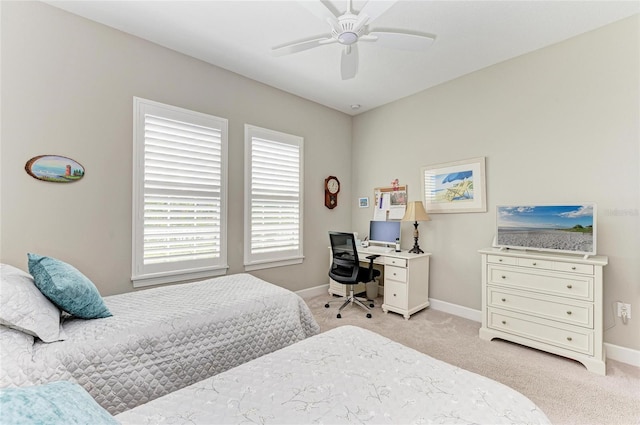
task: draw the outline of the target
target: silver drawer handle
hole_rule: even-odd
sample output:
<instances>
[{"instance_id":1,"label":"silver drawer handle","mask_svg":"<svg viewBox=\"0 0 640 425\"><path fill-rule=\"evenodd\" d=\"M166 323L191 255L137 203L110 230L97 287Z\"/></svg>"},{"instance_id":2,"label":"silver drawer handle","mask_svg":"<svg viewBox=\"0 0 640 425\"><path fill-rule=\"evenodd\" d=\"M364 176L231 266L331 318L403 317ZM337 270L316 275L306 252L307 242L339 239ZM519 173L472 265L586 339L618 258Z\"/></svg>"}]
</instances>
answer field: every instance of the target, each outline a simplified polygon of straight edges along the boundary
<instances>
[{"instance_id":1,"label":"silver drawer handle","mask_svg":"<svg viewBox=\"0 0 640 425\"><path fill-rule=\"evenodd\" d=\"M501 300L502 302L506 302L506 298L502 298Z\"/></svg>"},{"instance_id":2,"label":"silver drawer handle","mask_svg":"<svg viewBox=\"0 0 640 425\"><path fill-rule=\"evenodd\" d=\"M532 265L535 266L538 264L535 262L533 262Z\"/></svg>"},{"instance_id":3,"label":"silver drawer handle","mask_svg":"<svg viewBox=\"0 0 640 425\"><path fill-rule=\"evenodd\" d=\"M566 287L569 289L572 289L572 285L570 284L569 283Z\"/></svg>"},{"instance_id":4,"label":"silver drawer handle","mask_svg":"<svg viewBox=\"0 0 640 425\"><path fill-rule=\"evenodd\" d=\"M576 270L576 267L574 266L570 268L573 270Z\"/></svg>"},{"instance_id":5,"label":"silver drawer handle","mask_svg":"<svg viewBox=\"0 0 640 425\"><path fill-rule=\"evenodd\" d=\"M502 320L502 324L505 325L506 325L506 321L504 320Z\"/></svg>"},{"instance_id":6,"label":"silver drawer handle","mask_svg":"<svg viewBox=\"0 0 640 425\"><path fill-rule=\"evenodd\" d=\"M501 262L504 260L502 259L497 260L500 262Z\"/></svg>"},{"instance_id":7,"label":"silver drawer handle","mask_svg":"<svg viewBox=\"0 0 640 425\"><path fill-rule=\"evenodd\" d=\"M572 337L567 337L567 339L566 337L567 341L572 341Z\"/></svg>"},{"instance_id":8,"label":"silver drawer handle","mask_svg":"<svg viewBox=\"0 0 640 425\"><path fill-rule=\"evenodd\" d=\"M570 315L573 313L570 311L565 312L569 315Z\"/></svg>"},{"instance_id":9,"label":"silver drawer handle","mask_svg":"<svg viewBox=\"0 0 640 425\"><path fill-rule=\"evenodd\" d=\"M506 279L506 276L504 275L501 276L502 279Z\"/></svg>"}]
</instances>

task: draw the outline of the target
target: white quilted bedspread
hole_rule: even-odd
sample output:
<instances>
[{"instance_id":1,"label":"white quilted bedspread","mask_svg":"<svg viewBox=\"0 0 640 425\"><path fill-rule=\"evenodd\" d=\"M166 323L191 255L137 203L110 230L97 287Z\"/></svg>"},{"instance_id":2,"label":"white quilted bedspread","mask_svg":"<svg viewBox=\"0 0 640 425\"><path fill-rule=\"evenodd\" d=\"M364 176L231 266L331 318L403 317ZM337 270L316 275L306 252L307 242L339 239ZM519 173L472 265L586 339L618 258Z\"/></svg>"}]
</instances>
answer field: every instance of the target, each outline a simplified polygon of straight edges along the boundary
<instances>
[{"instance_id":1,"label":"white quilted bedspread","mask_svg":"<svg viewBox=\"0 0 640 425\"><path fill-rule=\"evenodd\" d=\"M1 343L2 371L0 386L21 386L38 384L56 380L68 380L79 383L110 413L115 414L149 401L306 338L319 332L319 327L304 301L297 294L246 274L236 274L194 283L157 288L103 298L114 317L90 320L67 318L63 325L68 340L46 344L37 339L32 345L23 338L18 341L15 332L1 332L0 336L12 339L12 344Z\"/></svg>"},{"instance_id":2,"label":"white quilted bedspread","mask_svg":"<svg viewBox=\"0 0 640 425\"><path fill-rule=\"evenodd\" d=\"M331 424L348 423L371 424L549 424L549 420L535 404L521 394L502 384L435 359L366 330L345 325L313 337L116 416L122 424L308 424Z\"/></svg>"}]
</instances>

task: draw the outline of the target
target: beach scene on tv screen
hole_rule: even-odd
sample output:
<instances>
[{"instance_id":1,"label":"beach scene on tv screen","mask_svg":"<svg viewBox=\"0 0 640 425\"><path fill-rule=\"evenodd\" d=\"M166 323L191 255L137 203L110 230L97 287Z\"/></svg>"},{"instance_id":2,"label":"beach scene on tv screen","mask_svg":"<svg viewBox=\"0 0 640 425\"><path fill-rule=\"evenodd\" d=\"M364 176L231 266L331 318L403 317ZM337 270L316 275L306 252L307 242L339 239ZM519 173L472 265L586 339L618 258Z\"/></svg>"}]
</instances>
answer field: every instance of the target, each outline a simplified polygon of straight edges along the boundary
<instances>
[{"instance_id":1,"label":"beach scene on tv screen","mask_svg":"<svg viewBox=\"0 0 640 425\"><path fill-rule=\"evenodd\" d=\"M497 227L496 244L500 246L529 248L534 249L556 250L586 253L594 253L594 210L593 205L546 205L542 206L497 206Z\"/></svg>"}]
</instances>

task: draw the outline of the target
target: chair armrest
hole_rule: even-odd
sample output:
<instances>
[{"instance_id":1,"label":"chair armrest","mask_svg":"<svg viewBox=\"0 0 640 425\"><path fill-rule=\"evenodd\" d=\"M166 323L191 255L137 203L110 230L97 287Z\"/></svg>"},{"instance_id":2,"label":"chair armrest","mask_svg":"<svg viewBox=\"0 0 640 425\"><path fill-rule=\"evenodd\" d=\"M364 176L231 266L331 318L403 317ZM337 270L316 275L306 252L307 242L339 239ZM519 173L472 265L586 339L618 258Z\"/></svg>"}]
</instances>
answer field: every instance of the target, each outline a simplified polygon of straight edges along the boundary
<instances>
[{"instance_id":1,"label":"chair armrest","mask_svg":"<svg viewBox=\"0 0 640 425\"><path fill-rule=\"evenodd\" d=\"M374 260L379 257L381 256L379 255L373 254L366 257L369 261L368 272L368 279L367 281L369 282L373 280L373 274L374 270L373 266L374 264Z\"/></svg>"}]
</instances>

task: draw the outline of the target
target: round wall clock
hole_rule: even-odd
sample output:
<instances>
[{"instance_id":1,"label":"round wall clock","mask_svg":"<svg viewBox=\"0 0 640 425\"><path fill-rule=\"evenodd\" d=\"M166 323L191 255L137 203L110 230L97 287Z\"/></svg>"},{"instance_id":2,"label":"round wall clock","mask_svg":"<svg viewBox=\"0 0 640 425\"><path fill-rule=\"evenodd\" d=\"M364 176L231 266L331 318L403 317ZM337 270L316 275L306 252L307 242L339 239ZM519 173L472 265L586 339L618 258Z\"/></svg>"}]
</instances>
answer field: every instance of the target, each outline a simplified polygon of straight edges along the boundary
<instances>
[{"instance_id":1,"label":"round wall clock","mask_svg":"<svg viewBox=\"0 0 640 425\"><path fill-rule=\"evenodd\" d=\"M330 176L325 179L325 206L330 209L336 208L337 204L337 195L340 190L340 183L338 179L334 176Z\"/></svg>"}]
</instances>

